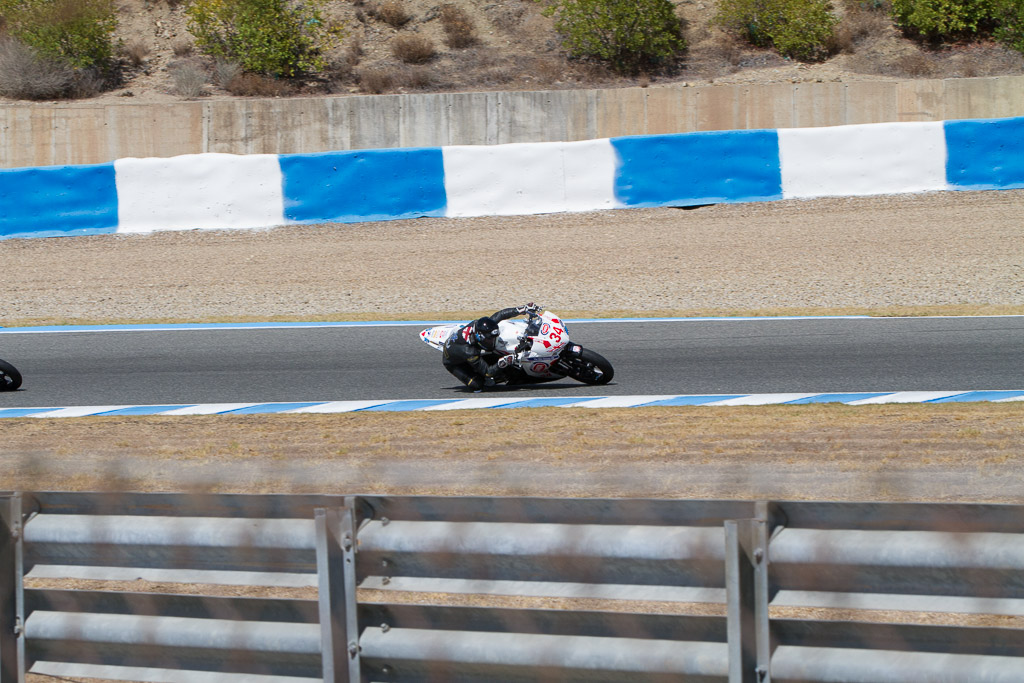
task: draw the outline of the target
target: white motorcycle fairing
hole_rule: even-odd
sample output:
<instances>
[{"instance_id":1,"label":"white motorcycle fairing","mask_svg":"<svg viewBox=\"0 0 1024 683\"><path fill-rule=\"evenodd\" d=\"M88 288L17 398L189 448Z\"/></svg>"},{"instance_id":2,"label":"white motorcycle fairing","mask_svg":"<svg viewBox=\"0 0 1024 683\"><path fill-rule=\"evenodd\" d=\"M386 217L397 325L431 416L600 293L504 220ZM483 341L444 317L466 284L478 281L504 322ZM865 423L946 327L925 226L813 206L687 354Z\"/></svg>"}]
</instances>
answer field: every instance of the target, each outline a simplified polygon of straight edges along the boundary
<instances>
[{"instance_id":1,"label":"white motorcycle fairing","mask_svg":"<svg viewBox=\"0 0 1024 683\"><path fill-rule=\"evenodd\" d=\"M560 373L552 372L552 367L559 358L562 350L569 342L567 326L556 314L546 311L542 315L533 317L529 321L517 320L502 321L499 325L499 338L495 345L500 354L515 353L521 341L529 344L526 349L518 353L519 367L529 376L546 379L553 379L565 376L564 372Z\"/></svg>"}]
</instances>

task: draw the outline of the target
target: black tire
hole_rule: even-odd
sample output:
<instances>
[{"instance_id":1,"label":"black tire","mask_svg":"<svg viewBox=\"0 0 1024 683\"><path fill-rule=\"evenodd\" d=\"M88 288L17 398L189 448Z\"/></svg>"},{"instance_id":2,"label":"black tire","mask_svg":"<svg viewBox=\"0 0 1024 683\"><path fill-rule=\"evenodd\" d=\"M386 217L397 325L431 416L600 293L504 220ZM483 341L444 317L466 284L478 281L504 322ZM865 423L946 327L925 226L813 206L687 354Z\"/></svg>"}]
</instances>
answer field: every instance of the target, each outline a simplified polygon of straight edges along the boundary
<instances>
[{"instance_id":1,"label":"black tire","mask_svg":"<svg viewBox=\"0 0 1024 683\"><path fill-rule=\"evenodd\" d=\"M585 348L581 350L580 357L571 362L569 376L581 382L592 385L603 385L609 383L614 375L613 367L607 359L595 352Z\"/></svg>"},{"instance_id":2,"label":"black tire","mask_svg":"<svg viewBox=\"0 0 1024 683\"><path fill-rule=\"evenodd\" d=\"M6 361L0 360L0 391L13 391L18 389L22 383L22 377L19 371Z\"/></svg>"}]
</instances>

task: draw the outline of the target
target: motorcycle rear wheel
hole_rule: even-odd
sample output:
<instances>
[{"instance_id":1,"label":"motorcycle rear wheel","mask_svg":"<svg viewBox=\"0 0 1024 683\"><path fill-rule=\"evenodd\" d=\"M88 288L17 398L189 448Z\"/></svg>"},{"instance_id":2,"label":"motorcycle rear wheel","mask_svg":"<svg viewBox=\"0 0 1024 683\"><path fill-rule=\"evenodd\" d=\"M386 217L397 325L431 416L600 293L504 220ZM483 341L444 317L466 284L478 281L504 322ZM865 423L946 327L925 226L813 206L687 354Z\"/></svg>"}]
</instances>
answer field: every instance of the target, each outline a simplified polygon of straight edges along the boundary
<instances>
[{"instance_id":1,"label":"motorcycle rear wheel","mask_svg":"<svg viewBox=\"0 0 1024 683\"><path fill-rule=\"evenodd\" d=\"M614 375L614 370L609 361L596 352L584 348L580 351L580 356L571 362L569 376L578 381L591 385L603 385L609 383Z\"/></svg>"},{"instance_id":2,"label":"motorcycle rear wheel","mask_svg":"<svg viewBox=\"0 0 1024 683\"><path fill-rule=\"evenodd\" d=\"M0 391L13 391L18 389L22 383L22 377L19 371L12 365L0 359Z\"/></svg>"}]
</instances>

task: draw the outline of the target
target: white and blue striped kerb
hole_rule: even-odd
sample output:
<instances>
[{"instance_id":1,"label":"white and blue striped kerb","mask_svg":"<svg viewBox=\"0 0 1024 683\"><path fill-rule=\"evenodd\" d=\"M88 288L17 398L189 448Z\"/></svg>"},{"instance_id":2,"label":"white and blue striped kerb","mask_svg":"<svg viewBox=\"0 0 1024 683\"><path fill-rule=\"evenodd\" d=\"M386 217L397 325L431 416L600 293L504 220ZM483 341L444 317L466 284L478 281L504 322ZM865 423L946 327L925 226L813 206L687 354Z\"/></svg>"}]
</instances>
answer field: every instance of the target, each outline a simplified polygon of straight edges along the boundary
<instances>
[{"instance_id":1,"label":"white and blue striped kerb","mask_svg":"<svg viewBox=\"0 0 1024 683\"><path fill-rule=\"evenodd\" d=\"M865 405L898 403L1023 402L1024 391L999 391L939 391L743 394L690 395L643 395L625 396L514 398L492 396L460 399L424 399L298 402L95 406L15 408L0 409L0 418L63 418L74 417L230 415L273 414L320 414L362 412L394 412L561 407L566 408L624 408L670 406L736 406L799 405L817 403L839 403L849 405Z\"/></svg>"},{"instance_id":2,"label":"white and blue striped kerb","mask_svg":"<svg viewBox=\"0 0 1024 683\"><path fill-rule=\"evenodd\" d=\"M147 232L167 230L263 228L298 223L375 221L430 216L466 217L776 200L788 198L890 194L932 191L1024 188L1024 116L1004 119L890 123L770 130L747 130L622 137L586 141L343 151L313 154L241 155L210 153L165 158L121 159L107 164L0 170L0 238Z\"/></svg>"}]
</instances>

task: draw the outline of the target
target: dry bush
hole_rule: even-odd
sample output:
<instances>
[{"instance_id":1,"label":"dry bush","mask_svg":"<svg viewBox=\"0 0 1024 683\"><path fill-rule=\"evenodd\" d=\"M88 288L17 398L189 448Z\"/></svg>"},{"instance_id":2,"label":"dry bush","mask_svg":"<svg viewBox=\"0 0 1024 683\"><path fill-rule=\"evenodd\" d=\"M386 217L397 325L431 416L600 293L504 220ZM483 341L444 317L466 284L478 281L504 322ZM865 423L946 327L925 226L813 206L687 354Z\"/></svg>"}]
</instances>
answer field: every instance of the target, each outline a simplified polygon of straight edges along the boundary
<instances>
[{"instance_id":1,"label":"dry bush","mask_svg":"<svg viewBox=\"0 0 1024 683\"><path fill-rule=\"evenodd\" d=\"M358 65L365 53L362 38L358 35L353 35L351 39L346 45L344 51L344 61L351 67Z\"/></svg>"},{"instance_id":2,"label":"dry bush","mask_svg":"<svg viewBox=\"0 0 1024 683\"><path fill-rule=\"evenodd\" d=\"M370 11L373 16L396 29L400 28L412 20L412 15L407 12L402 3L394 0L389 0L378 5Z\"/></svg>"},{"instance_id":3,"label":"dry bush","mask_svg":"<svg viewBox=\"0 0 1024 683\"><path fill-rule=\"evenodd\" d=\"M616 75L607 64L596 62L581 62L574 65L573 72L577 81L585 83L590 83L599 84L605 81L616 78Z\"/></svg>"},{"instance_id":4,"label":"dry bush","mask_svg":"<svg viewBox=\"0 0 1024 683\"><path fill-rule=\"evenodd\" d=\"M207 79L207 72L198 64L191 61L184 61L170 65L169 70L174 86L174 93L187 99L192 99L202 95Z\"/></svg>"},{"instance_id":5,"label":"dry bush","mask_svg":"<svg viewBox=\"0 0 1024 683\"><path fill-rule=\"evenodd\" d=\"M831 46L834 52L854 53L859 45L869 38L883 36L888 31L892 29L892 21L888 16L880 12L865 9L858 5L847 9L846 13L834 33Z\"/></svg>"},{"instance_id":6,"label":"dry bush","mask_svg":"<svg viewBox=\"0 0 1024 683\"><path fill-rule=\"evenodd\" d=\"M392 52L395 57L407 64L422 64L433 58L436 52L433 42L427 37L417 34L397 36L392 43Z\"/></svg>"},{"instance_id":7,"label":"dry bush","mask_svg":"<svg viewBox=\"0 0 1024 683\"><path fill-rule=\"evenodd\" d=\"M0 36L0 95L11 98L34 100L63 98L68 95L75 85L75 72L71 67L62 63L40 57L37 52L30 47L12 38Z\"/></svg>"},{"instance_id":8,"label":"dry bush","mask_svg":"<svg viewBox=\"0 0 1024 683\"><path fill-rule=\"evenodd\" d=\"M231 82L242 74L242 67L236 62L219 58L214 61L213 70L214 82L219 86L226 89Z\"/></svg>"},{"instance_id":9,"label":"dry bush","mask_svg":"<svg viewBox=\"0 0 1024 683\"><path fill-rule=\"evenodd\" d=\"M465 10L451 3L440 6L440 19L445 35L445 41L448 46L455 49L470 47L478 42L475 25Z\"/></svg>"},{"instance_id":10,"label":"dry bush","mask_svg":"<svg viewBox=\"0 0 1024 683\"><path fill-rule=\"evenodd\" d=\"M495 26L504 31L511 34L516 33L523 22L526 12L526 8L521 3L510 7L501 7L499 11L491 17L491 21Z\"/></svg>"},{"instance_id":11,"label":"dry bush","mask_svg":"<svg viewBox=\"0 0 1024 683\"><path fill-rule=\"evenodd\" d=\"M150 53L150 46L143 40L139 39L135 39L124 46L123 51L124 55L132 66L137 67L141 66L145 59Z\"/></svg>"},{"instance_id":12,"label":"dry bush","mask_svg":"<svg viewBox=\"0 0 1024 683\"><path fill-rule=\"evenodd\" d=\"M394 87L395 81L395 75L392 69L379 67L367 68L359 71L357 75L361 89L365 92L372 94L382 94L388 92Z\"/></svg>"},{"instance_id":13,"label":"dry bush","mask_svg":"<svg viewBox=\"0 0 1024 683\"><path fill-rule=\"evenodd\" d=\"M1017 74L1024 71L1024 54L1018 52L1002 45L992 44L977 44L951 53L942 60L941 74L945 77L988 77L1009 74Z\"/></svg>"},{"instance_id":14,"label":"dry bush","mask_svg":"<svg viewBox=\"0 0 1024 683\"><path fill-rule=\"evenodd\" d=\"M899 74L915 78L925 78L933 76L937 71L937 65L935 60L930 56L921 52L915 52L904 55L896 60L894 67Z\"/></svg>"},{"instance_id":15,"label":"dry bush","mask_svg":"<svg viewBox=\"0 0 1024 683\"><path fill-rule=\"evenodd\" d=\"M87 98L96 96L108 89L115 86L118 78L116 73L106 73L95 67L76 70L70 96L77 98Z\"/></svg>"},{"instance_id":16,"label":"dry bush","mask_svg":"<svg viewBox=\"0 0 1024 683\"><path fill-rule=\"evenodd\" d=\"M481 46L452 57L459 59L464 64L466 69L472 66L480 68L485 68L508 64L510 59L515 59L515 56L511 56L505 54L499 49Z\"/></svg>"},{"instance_id":17,"label":"dry bush","mask_svg":"<svg viewBox=\"0 0 1024 683\"><path fill-rule=\"evenodd\" d=\"M241 73L229 82L225 87L232 95L241 96L268 97L283 97L292 94L292 88L287 81L252 73Z\"/></svg>"},{"instance_id":18,"label":"dry bush","mask_svg":"<svg viewBox=\"0 0 1024 683\"><path fill-rule=\"evenodd\" d=\"M982 77L988 75L986 67L981 61L976 59L967 58L960 61L960 71L963 77L968 78Z\"/></svg>"},{"instance_id":19,"label":"dry bush","mask_svg":"<svg viewBox=\"0 0 1024 683\"><path fill-rule=\"evenodd\" d=\"M542 83L551 84L560 81L564 76L567 70L566 64L560 59L550 58L537 58L531 66L530 72Z\"/></svg>"},{"instance_id":20,"label":"dry bush","mask_svg":"<svg viewBox=\"0 0 1024 683\"><path fill-rule=\"evenodd\" d=\"M852 30L844 24L840 24L836 29L829 44L830 51L834 54L853 54L856 50L857 40Z\"/></svg>"},{"instance_id":21,"label":"dry bush","mask_svg":"<svg viewBox=\"0 0 1024 683\"><path fill-rule=\"evenodd\" d=\"M722 63L728 70L733 71L737 69L743 60L744 48L739 39L731 35L719 32L704 47L704 53L708 59Z\"/></svg>"},{"instance_id":22,"label":"dry bush","mask_svg":"<svg viewBox=\"0 0 1024 683\"><path fill-rule=\"evenodd\" d=\"M406 68L401 75L401 83L403 87L412 89L423 90L429 89L437 83L433 71L428 67L419 66Z\"/></svg>"},{"instance_id":23,"label":"dry bush","mask_svg":"<svg viewBox=\"0 0 1024 683\"><path fill-rule=\"evenodd\" d=\"M498 66L491 67L483 71L479 76L479 80L482 84L499 86L506 85L515 81L518 77L520 73L516 68L510 65Z\"/></svg>"},{"instance_id":24,"label":"dry bush","mask_svg":"<svg viewBox=\"0 0 1024 683\"><path fill-rule=\"evenodd\" d=\"M342 92L346 84L352 82L354 75L354 64L350 63L346 57L336 57L328 61L321 74L326 90L330 93L335 93Z\"/></svg>"},{"instance_id":25,"label":"dry bush","mask_svg":"<svg viewBox=\"0 0 1024 683\"><path fill-rule=\"evenodd\" d=\"M762 68L787 65L787 61L774 50L757 48L748 44L735 36L716 29L708 32L703 40L692 45L687 54L685 64L687 76L696 79L715 79L735 73L744 68Z\"/></svg>"},{"instance_id":26,"label":"dry bush","mask_svg":"<svg viewBox=\"0 0 1024 683\"><path fill-rule=\"evenodd\" d=\"M187 57L193 54L194 48L193 43L186 41L176 41L172 48L173 54L177 57Z\"/></svg>"}]
</instances>

